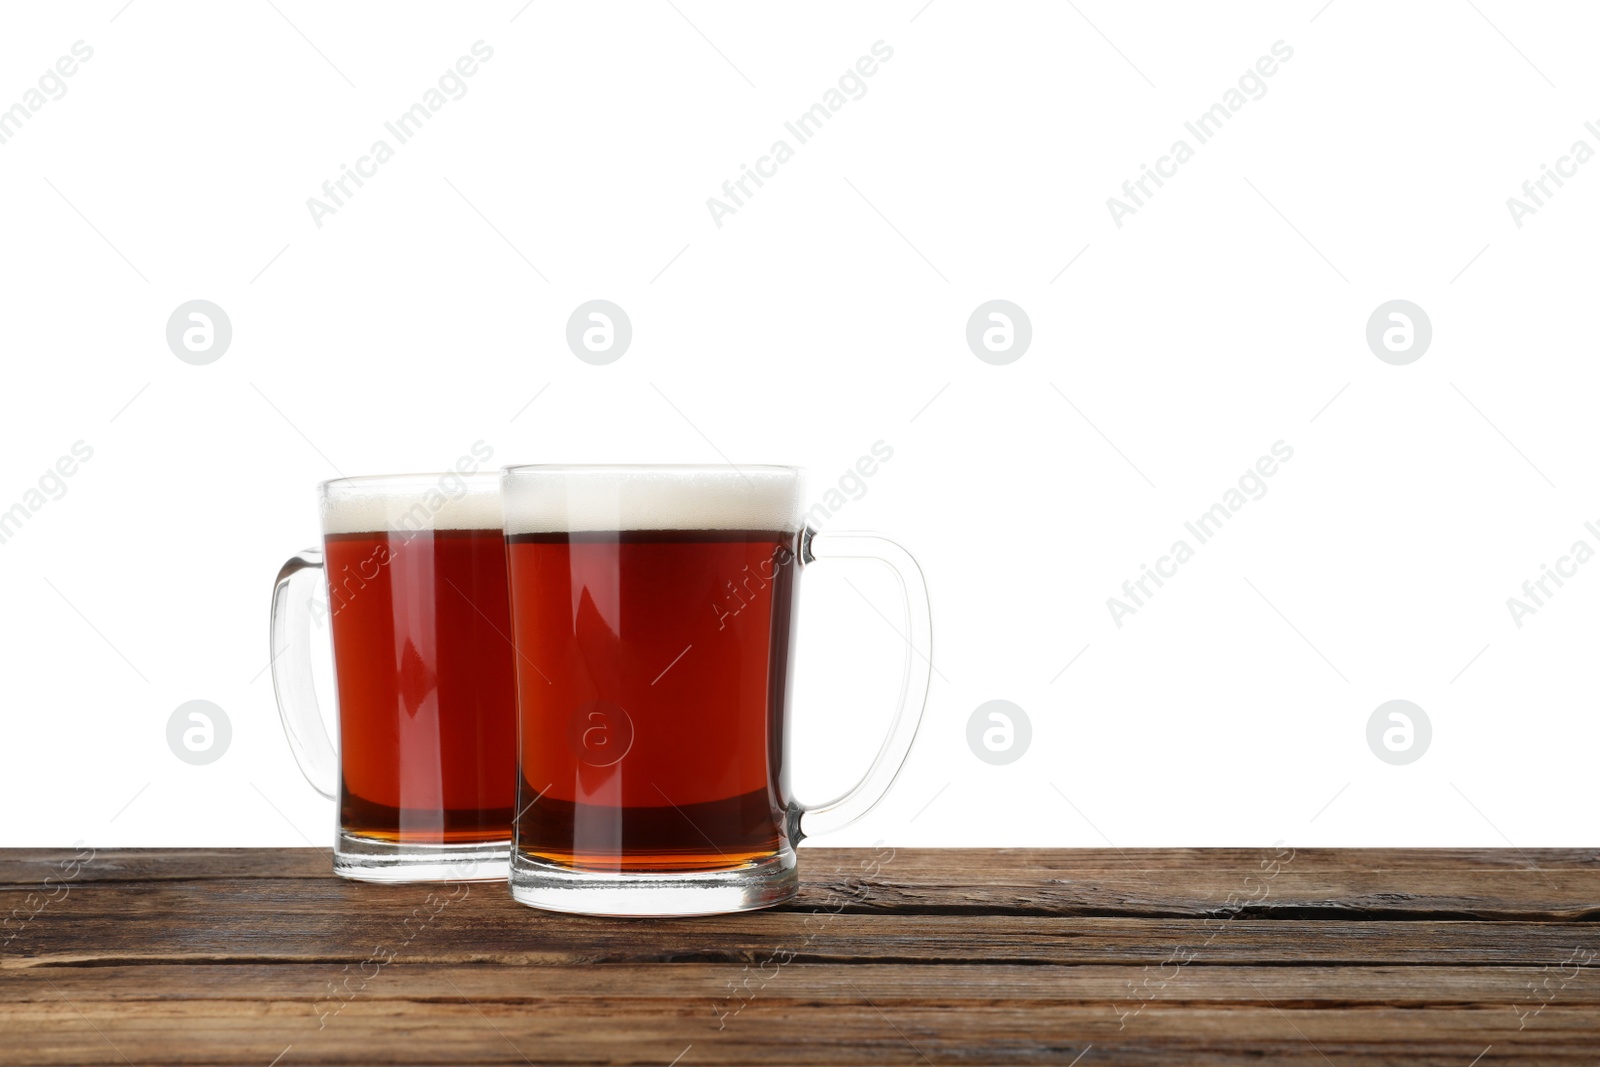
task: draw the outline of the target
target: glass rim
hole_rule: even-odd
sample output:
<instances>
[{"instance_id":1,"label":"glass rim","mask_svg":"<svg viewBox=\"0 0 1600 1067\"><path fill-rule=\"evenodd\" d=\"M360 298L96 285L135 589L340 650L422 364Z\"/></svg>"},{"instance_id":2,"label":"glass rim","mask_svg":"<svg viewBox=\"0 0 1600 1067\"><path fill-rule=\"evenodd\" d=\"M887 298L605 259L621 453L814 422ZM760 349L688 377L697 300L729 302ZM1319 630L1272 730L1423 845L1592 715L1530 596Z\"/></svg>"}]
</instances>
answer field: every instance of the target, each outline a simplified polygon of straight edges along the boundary
<instances>
[{"instance_id":1,"label":"glass rim","mask_svg":"<svg viewBox=\"0 0 1600 1067\"><path fill-rule=\"evenodd\" d=\"M468 482L498 483L501 474L499 470L481 471L469 472L450 471L418 472L396 474L344 476L319 482L317 486L318 491L325 495L342 490L356 490L374 488L402 488L435 485L447 478L458 478Z\"/></svg>"},{"instance_id":2,"label":"glass rim","mask_svg":"<svg viewBox=\"0 0 1600 1067\"><path fill-rule=\"evenodd\" d=\"M501 467L501 474L508 475L530 473L633 474L717 474L728 473L741 476L748 472L763 474L778 473L802 476L804 468L788 465L719 463L715 464L518 464Z\"/></svg>"}]
</instances>

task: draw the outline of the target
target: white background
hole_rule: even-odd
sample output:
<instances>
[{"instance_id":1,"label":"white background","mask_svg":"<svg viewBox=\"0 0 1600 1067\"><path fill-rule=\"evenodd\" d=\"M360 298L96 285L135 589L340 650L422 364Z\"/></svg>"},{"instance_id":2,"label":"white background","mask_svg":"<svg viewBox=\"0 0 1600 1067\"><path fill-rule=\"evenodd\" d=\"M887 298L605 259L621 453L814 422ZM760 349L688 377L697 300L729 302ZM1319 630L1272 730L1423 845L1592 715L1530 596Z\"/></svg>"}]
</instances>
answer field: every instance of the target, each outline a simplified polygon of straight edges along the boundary
<instances>
[{"instance_id":1,"label":"white background","mask_svg":"<svg viewBox=\"0 0 1600 1067\"><path fill-rule=\"evenodd\" d=\"M284 556L316 540L315 482L339 475L443 468L483 439L499 463L585 461L778 462L809 467L815 496L881 439L894 456L830 525L888 532L918 555L933 591L937 670L921 738L888 800L834 843L917 845L1592 845L1597 563L1583 569L1518 628L1505 603L1600 518L1589 473L1600 442L1593 319L1600 162L1589 163L1519 229L1505 203L1600 119L1599 16L1589 5L1346 0L1218 5L979 5L958 0L738 11L698 0L628 4L336 5L111 0L91 5L8 5L0 19L0 107L10 107L80 39L94 55L0 150L0 334L5 374L0 510L15 504L80 439L94 457L0 549L6 683L0 845L293 845L331 841L333 810L302 781L278 725L266 663L268 589ZM821 564L805 579L798 783L816 797L866 763L898 671L900 640L845 579L894 619L893 588L878 577ZM1280 439L1294 457L1145 607L1116 627L1105 604ZM430 123L319 229L305 206L480 39L495 53ZM1116 227L1106 204L1281 39L1294 56L1143 208ZM881 39L894 57L720 229L705 205ZM610 367L581 363L564 344L566 318L590 298L615 300L632 317L633 346ZM231 348L209 367L180 363L164 341L167 316L196 297L221 304L234 326ZM1433 321L1432 347L1408 367L1381 363L1364 341L1372 310L1396 297L1417 302ZM994 297L1017 302L1032 319L1032 347L1007 367L980 362L964 341L968 315ZM189 699L216 701L232 721L231 748L210 766L187 766L166 748L167 717ZM967 718L992 698L1025 708L1034 740L1017 763L990 767L967 749ZM1367 748L1368 716L1396 697L1425 708L1434 737L1419 761L1391 767Z\"/></svg>"}]
</instances>

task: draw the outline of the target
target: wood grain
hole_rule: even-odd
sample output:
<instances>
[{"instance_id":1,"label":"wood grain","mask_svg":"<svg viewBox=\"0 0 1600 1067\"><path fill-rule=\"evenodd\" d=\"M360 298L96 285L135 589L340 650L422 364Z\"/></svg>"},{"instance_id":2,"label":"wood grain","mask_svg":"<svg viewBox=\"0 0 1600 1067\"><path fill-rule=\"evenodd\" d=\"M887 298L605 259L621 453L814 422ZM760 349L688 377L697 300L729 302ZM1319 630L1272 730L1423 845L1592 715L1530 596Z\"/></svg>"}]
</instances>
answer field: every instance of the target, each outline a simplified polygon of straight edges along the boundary
<instances>
[{"instance_id":1,"label":"wood grain","mask_svg":"<svg viewBox=\"0 0 1600 1067\"><path fill-rule=\"evenodd\" d=\"M773 912L672 921L599 919L538 913L514 904L500 885L378 887L337 880L317 850L101 851L64 877L73 850L0 851L0 1064L595 1063L1054 1063L1384 1063L1596 1063L1600 1054L1600 851L1564 850L1256 850L900 850L864 885L857 876L869 851L805 849L801 900Z\"/></svg>"}]
</instances>

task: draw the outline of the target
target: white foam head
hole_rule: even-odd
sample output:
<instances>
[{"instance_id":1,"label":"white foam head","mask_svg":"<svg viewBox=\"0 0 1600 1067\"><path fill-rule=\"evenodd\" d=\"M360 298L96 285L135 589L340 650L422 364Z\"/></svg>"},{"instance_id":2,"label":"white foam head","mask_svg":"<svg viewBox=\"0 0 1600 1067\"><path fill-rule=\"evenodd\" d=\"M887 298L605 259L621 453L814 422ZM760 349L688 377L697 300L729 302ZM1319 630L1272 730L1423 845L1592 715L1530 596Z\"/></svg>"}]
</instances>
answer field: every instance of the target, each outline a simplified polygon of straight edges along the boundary
<instances>
[{"instance_id":1,"label":"white foam head","mask_svg":"<svg viewBox=\"0 0 1600 1067\"><path fill-rule=\"evenodd\" d=\"M499 474L489 473L444 473L342 478L321 485L322 524L325 535L390 531L414 532L438 530L503 529Z\"/></svg>"},{"instance_id":2,"label":"white foam head","mask_svg":"<svg viewBox=\"0 0 1600 1067\"><path fill-rule=\"evenodd\" d=\"M531 466L507 468L503 487L507 534L600 531L660 530L799 530L802 473L796 468L763 466Z\"/></svg>"}]
</instances>

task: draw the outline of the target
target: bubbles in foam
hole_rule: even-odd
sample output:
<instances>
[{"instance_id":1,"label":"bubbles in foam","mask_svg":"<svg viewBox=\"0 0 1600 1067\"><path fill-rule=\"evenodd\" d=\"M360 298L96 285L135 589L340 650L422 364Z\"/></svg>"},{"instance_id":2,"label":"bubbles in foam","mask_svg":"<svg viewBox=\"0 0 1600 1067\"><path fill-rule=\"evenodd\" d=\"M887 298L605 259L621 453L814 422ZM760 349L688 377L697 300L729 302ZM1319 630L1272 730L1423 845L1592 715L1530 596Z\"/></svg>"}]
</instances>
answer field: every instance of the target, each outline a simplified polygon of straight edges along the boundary
<instances>
[{"instance_id":1,"label":"bubbles in foam","mask_svg":"<svg viewBox=\"0 0 1600 1067\"><path fill-rule=\"evenodd\" d=\"M795 530L800 524L801 477L798 469L775 467L658 467L522 467L509 470L505 488L506 529L509 534L619 530Z\"/></svg>"},{"instance_id":2,"label":"bubbles in foam","mask_svg":"<svg viewBox=\"0 0 1600 1067\"><path fill-rule=\"evenodd\" d=\"M325 534L359 533L392 530L415 531L431 530L502 529L503 521L498 474L438 474L342 479L324 484L322 495L322 523Z\"/></svg>"}]
</instances>

